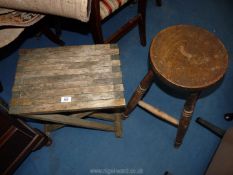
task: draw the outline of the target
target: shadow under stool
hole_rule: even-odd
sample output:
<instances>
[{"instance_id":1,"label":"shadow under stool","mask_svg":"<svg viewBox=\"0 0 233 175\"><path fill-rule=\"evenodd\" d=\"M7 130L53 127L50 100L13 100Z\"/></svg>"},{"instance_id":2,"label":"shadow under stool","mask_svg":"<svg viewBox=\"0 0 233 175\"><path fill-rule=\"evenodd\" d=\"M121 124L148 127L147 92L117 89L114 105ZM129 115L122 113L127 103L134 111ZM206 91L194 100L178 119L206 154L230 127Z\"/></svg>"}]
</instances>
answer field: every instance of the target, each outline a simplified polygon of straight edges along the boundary
<instances>
[{"instance_id":1,"label":"shadow under stool","mask_svg":"<svg viewBox=\"0 0 233 175\"><path fill-rule=\"evenodd\" d=\"M221 41L211 33L206 30L196 26L188 25L175 25L167 28L158 33L151 43L150 52L150 68L131 98L123 115L127 117L134 109L138 105L147 110L156 116L170 123L178 128L175 143L175 147L179 147L182 143L184 137L188 128L196 103L202 91L216 84L222 79L226 71L228 64L228 56L227 51ZM188 96L184 105L184 107L179 120L141 100L153 82L153 81L156 76L165 84L171 87L188 93Z\"/></svg>"}]
</instances>

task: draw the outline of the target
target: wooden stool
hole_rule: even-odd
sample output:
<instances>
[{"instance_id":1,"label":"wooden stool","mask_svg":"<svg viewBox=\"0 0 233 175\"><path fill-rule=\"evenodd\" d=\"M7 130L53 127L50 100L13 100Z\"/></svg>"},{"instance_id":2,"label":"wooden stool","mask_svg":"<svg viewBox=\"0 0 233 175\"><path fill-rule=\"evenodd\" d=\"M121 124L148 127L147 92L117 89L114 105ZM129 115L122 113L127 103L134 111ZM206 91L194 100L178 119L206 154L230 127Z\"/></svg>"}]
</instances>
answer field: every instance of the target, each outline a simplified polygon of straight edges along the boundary
<instances>
[{"instance_id":1,"label":"wooden stool","mask_svg":"<svg viewBox=\"0 0 233 175\"><path fill-rule=\"evenodd\" d=\"M121 113L125 107L124 90L122 82L122 74L120 69L119 50L116 45L103 44L105 45L76 46L52 48L30 49L26 49L20 50L20 58L18 62L15 81L12 92L12 99L10 105L10 114L55 123L44 126L47 133L64 125L69 125L96 129L115 132L117 137L121 137ZM104 122L98 122L91 120L85 120L91 118L110 121L114 123L113 126Z\"/></svg>"},{"instance_id":2,"label":"wooden stool","mask_svg":"<svg viewBox=\"0 0 233 175\"><path fill-rule=\"evenodd\" d=\"M137 104L159 117L178 127L175 144L176 147L180 146L189 124L196 103L201 91L215 84L223 77L228 65L228 54L223 44L214 35L203 29L195 26L187 25L176 25L163 30L153 39L150 49L150 67L148 72L131 98L124 113L126 117L130 114ZM161 81L170 86L171 86L190 93L185 103L183 111L180 120L175 119L175 118L144 102L141 99L152 83L155 76L159 77Z\"/></svg>"}]
</instances>

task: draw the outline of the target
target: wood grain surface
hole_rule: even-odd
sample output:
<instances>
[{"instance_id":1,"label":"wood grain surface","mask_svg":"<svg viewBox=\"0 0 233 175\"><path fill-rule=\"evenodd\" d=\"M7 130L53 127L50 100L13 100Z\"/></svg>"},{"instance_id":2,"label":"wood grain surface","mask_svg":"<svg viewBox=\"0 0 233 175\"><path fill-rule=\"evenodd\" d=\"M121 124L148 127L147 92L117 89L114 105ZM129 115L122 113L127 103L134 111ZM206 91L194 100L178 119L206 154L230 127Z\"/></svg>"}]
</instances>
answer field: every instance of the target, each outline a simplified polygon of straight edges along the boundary
<instances>
[{"instance_id":1,"label":"wood grain surface","mask_svg":"<svg viewBox=\"0 0 233 175\"><path fill-rule=\"evenodd\" d=\"M224 75L226 71L228 64L228 56L227 51L221 41L213 34L206 30L196 26L188 25L178 25L176 26L168 27L157 34L157 36L153 39L150 50L150 59L152 67L155 72L158 76L171 85L178 87L194 90L205 88L210 86L214 84L220 80Z\"/></svg>"},{"instance_id":2,"label":"wood grain surface","mask_svg":"<svg viewBox=\"0 0 233 175\"><path fill-rule=\"evenodd\" d=\"M15 78L15 82L12 91L12 99L10 105L10 114L41 114L72 111L80 111L113 108L120 108L125 106L124 91L122 80L122 75L120 67L119 50L116 45L103 44L105 45L68 46L64 47L53 48L25 49L20 50L20 58L18 62ZM71 97L71 102L61 102L61 97Z\"/></svg>"}]
</instances>

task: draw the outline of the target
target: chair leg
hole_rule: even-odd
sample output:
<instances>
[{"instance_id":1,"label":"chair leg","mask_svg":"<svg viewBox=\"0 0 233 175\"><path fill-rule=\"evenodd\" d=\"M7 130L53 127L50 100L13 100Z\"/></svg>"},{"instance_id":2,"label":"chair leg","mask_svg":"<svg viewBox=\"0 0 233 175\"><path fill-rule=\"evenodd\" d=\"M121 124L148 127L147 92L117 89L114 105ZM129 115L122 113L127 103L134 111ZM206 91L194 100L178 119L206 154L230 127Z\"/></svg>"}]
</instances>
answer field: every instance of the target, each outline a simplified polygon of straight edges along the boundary
<instances>
[{"instance_id":1,"label":"chair leg","mask_svg":"<svg viewBox=\"0 0 233 175\"><path fill-rule=\"evenodd\" d=\"M1 81L0 83L0 92L4 91L3 90L3 87Z\"/></svg>"},{"instance_id":2,"label":"chair leg","mask_svg":"<svg viewBox=\"0 0 233 175\"><path fill-rule=\"evenodd\" d=\"M182 143L184 137L188 128L193 112L195 107L195 105L199 97L200 93L201 92L196 92L198 93L194 93L190 94L190 95L186 101L184 107L181 118L179 122L176 138L175 143L175 147L177 147L178 148Z\"/></svg>"},{"instance_id":3,"label":"chair leg","mask_svg":"<svg viewBox=\"0 0 233 175\"><path fill-rule=\"evenodd\" d=\"M92 35L93 39L95 44L103 44L104 42L102 32L101 25L98 26L94 24L95 25L91 25Z\"/></svg>"},{"instance_id":4,"label":"chair leg","mask_svg":"<svg viewBox=\"0 0 233 175\"><path fill-rule=\"evenodd\" d=\"M141 44L144 46L146 45L146 20L145 22L146 18L146 8L147 0L139 0L138 5L138 13L140 14L139 23L139 32Z\"/></svg>"},{"instance_id":5,"label":"chair leg","mask_svg":"<svg viewBox=\"0 0 233 175\"><path fill-rule=\"evenodd\" d=\"M60 37L62 33L62 19L60 17L56 16L54 16L54 24L55 22L54 26L55 30L55 34Z\"/></svg>"},{"instance_id":6,"label":"chair leg","mask_svg":"<svg viewBox=\"0 0 233 175\"><path fill-rule=\"evenodd\" d=\"M139 85L134 93L131 98L127 105L126 109L123 115L124 117L128 117L128 116L133 110L146 92L150 87L152 83L154 78L154 74L152 70L149 70L145 77L143 79L140 83L140 85Z\"/></svg>"},{"instance_id":7,"label":"chair leg","mask_svg":"<svg viewBox=\"0 0 233 175\"><path fill-rule=\"evenodd\" d=\"M156 2L157 7L158 6L162 6L162 0L155 0Z\"/></svg>"},{"instance_id":8,"label":"chair leg","mask_svg":"<svg viewBox=\"0 0 233 175\"><path fill-rule=\"evenodd\" d=\"M42 29L42 33L44 33L44 35L50 39L52 41L57 44L61 46L64 46L65 44L65 42L63 41L55 34L48 28L47 27L43 27Z\"/></svg>"},{"instance_id":9,"label":"chair leg","mask_svg":"<svg viewBox=\"0 0 233 175\"><path fill-rule=\"evenodd\" d=\"M92 0L92 3L91 12L89 24L91 29L91 31L95 44L103 44L104 42L104 41L101 25L100 8L99 4L99 0Z\"/></svg>"}]
</instances>

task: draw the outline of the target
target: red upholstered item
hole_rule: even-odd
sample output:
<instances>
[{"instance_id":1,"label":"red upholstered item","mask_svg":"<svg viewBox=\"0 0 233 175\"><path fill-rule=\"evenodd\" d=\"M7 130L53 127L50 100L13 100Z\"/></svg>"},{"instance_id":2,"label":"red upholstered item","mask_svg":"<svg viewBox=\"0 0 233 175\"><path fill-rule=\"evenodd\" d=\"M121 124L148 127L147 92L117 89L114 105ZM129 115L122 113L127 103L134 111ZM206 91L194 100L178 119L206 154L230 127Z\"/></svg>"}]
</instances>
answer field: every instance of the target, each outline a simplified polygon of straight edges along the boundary
<instances>
[{"instance_id":1,"label":"red upholstered item","mask_svg":"<svg viewBox=\"0 0 233 175\"><path fill-rule=\"evenodd\" d=\"M105 18L110 14L126 3L129 0L100 0L100 13L101 19L104 19Z\"/></svg>"}]
</instances>

